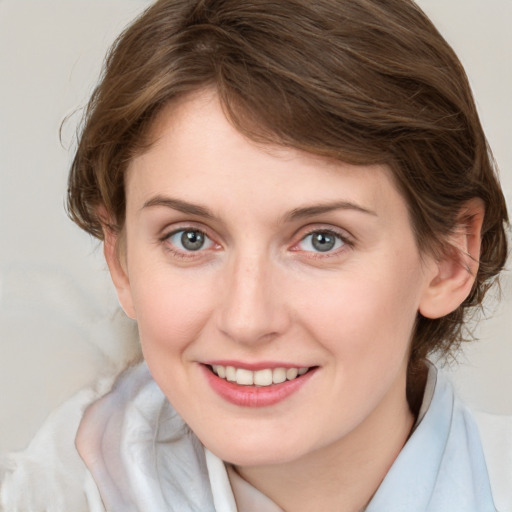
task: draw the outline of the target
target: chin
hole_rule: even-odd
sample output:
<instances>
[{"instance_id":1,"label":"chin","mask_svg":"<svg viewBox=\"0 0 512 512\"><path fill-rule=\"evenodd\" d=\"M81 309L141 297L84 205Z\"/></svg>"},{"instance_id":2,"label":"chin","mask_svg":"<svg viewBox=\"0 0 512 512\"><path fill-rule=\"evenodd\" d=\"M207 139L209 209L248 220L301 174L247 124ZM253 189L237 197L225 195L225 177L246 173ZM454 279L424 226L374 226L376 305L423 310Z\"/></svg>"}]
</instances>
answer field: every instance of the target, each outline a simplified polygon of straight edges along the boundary
<instances>
[{"instance_id":1,"label":"chin","mask_svg":"<svg viewBox=\"0 0 512 512\"><path fill-rule=\"evenodd\" d=\"M247 439L240 438L235 440L231 439L228 446L225 442L229 435L219 443L204 443L209 450L225 462L238 466L245 467L275 465L288 463L298 459L303 456L304 447L300 450L288 443L284 444L284 440L282 439L266 442L260 439L256 442L251 442Z\"/></svg>"}]
</instances>

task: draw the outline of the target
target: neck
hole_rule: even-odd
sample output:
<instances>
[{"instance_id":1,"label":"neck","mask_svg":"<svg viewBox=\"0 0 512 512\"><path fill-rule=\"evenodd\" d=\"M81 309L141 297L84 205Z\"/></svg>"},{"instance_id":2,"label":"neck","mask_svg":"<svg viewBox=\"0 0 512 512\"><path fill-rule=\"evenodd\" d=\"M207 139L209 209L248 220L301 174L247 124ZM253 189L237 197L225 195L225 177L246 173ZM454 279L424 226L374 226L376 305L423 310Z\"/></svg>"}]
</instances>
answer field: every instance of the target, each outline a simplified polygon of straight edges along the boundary
<instances>
[{"instance_id":1,"label":"neck","mask_svg":"<svg viewBox=\"0 0 512 512\"><path fill-rule=\"evenodd\" d=\"M371 414L352 432L335 443L308 454L296 460L282 464L263 466L237 467L237 472L246 480L271 499L284 510L290 512L335 510L341 512L360 512L365 508L378 488L406 441L414 423L414 418L408 406L403 382L403 392L397 395L396 390L388 395Z\"/></svg>"}]
</instances>

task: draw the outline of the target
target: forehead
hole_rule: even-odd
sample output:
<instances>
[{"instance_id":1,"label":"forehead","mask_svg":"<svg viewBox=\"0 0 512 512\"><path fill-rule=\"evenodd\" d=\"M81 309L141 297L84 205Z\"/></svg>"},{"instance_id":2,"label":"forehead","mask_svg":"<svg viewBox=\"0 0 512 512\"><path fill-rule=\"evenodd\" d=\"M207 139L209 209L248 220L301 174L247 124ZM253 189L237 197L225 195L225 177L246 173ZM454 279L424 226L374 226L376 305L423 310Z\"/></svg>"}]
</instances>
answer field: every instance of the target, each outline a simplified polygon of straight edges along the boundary
<instances>
[{"instance_id":1,"label":"forehead","mask_svg":"<svg viewBox=\"0 0 512 512\"><path fill-rule=\"evenodd\" d=\"M351 202L369 210L397 207L406 215L405 204L393 181L391 171L384 165L356 166L325 157L283 146L258 144L239 133L227 119L215 92L207 90L186 97L165 107L158 116L151 130L152 143L148 150L134 158L128 167L126 183L128 203L144 204L157 194L164 194L190 201L217 202L217 207L248 205L260 208L273 206L277 209L290 210L301 204L341 201Z\"/></svg>"}]
</instances>

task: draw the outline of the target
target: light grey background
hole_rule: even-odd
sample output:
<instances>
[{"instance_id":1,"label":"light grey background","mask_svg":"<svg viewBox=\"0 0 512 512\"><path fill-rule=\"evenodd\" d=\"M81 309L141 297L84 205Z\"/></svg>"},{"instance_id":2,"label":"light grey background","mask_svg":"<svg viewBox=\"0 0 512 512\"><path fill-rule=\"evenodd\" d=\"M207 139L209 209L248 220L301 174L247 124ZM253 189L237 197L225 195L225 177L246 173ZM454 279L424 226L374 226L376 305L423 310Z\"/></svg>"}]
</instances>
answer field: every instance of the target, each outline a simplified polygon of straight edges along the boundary
<instances>
[{"instance_id":1,"label":"light grey background","mask_svg":"<svg viewBox=\"0 0 512 512\"><path fill-rule=\"evenodd\" d=\"M85 103L96 81L106 49L127 22L149 2L141 0L82 0L50 1L0 0L0 453L23 447L50 411L78 389L94 381L97 375L113 371L137 353L135 328L119 311L99 247L68 220L63 209L66 181L80 109ZM512 2L508 0L423 0L419 2L458 53L467 68L487 134L501 168L503 185L510 205L512 201L512 148L509 123L512 118ZM461 393L470 403L484 410L512 414L512 319L512 281L507 275L504 284L504 300L501 306L490 306L491 317L478 329L481 341L466 348L459 358L462 364L451 369ZM65 116L70 116L63 128L63 147L59 141L59 127Z\"/></svg>"}]
</instances>

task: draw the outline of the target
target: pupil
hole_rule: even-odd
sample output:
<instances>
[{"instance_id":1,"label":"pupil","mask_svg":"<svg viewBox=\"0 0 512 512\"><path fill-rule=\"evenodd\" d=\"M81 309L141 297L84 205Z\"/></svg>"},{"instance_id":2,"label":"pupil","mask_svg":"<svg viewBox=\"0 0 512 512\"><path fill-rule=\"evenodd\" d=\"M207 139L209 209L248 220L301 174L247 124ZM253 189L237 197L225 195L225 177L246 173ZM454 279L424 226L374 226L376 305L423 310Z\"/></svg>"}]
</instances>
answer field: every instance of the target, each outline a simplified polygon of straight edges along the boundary
<instances>
[{"instance_id":1,"label":"pupil","mask_svg":"<svg viewBox=\"0 0 512 512\"><path fill-rule=\"evenodd\" d=\"M204 238L203 234L197 231L185 231L181 237L181 241L184 248L191 251L195 251L200 249L204 244Z\"/></svg>"},{"instance_id":2,"label":"pupil","mask_svg":"<svg viewBox=\"0 0 512 512\"><path fill-rule=\"evenodd\" d=\"M335 237L327 233L315 233L312 238L312 244L315 249L321 252L326 252L330 250L334 247L336 242Z\"/></svg>"}]
</instances>

